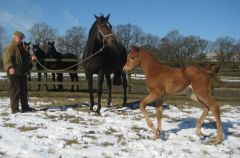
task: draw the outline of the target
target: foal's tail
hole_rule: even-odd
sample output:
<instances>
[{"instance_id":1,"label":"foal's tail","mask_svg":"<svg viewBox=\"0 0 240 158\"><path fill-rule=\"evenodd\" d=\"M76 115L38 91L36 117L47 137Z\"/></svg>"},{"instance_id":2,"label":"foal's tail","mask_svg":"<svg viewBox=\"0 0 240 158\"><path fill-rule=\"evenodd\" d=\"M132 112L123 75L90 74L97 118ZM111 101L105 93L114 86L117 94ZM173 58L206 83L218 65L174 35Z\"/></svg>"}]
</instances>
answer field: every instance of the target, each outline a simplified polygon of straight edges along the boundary
<instances>
[{"instance_id":1,"label":"foal's tail","mask_svg":"<svg viewBox=\"0 0 240 158\"><path fill-rule=\"evenodd\" d=\"M219 75L220 66L212 63L207 65L206 64L205 70L210 74L211 78L212 78L221 86L225 85L224 84L223 81L220 80Z\"/></svg>"},{"instance_id":2,"label":"foal's tail","mask_svg":"<svg viewBox=\"0 0 240 158\"><path fill-rule=\"evenodd\" d=\"M113 85L122 85L122 74L121 70L117 70L119 71L114 72Z\"/></svg>"}]
</instances>

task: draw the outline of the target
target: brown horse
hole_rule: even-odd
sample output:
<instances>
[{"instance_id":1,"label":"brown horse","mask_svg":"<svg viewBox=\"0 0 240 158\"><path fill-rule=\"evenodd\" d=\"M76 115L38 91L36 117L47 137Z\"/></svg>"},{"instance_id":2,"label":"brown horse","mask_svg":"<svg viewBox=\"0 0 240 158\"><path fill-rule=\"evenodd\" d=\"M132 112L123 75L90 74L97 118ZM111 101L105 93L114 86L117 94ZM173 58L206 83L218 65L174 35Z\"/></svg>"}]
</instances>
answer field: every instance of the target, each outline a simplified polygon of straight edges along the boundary
<instances>
[{"instance_id":1,"label":"brown horse","mask_svg":"<svg viewBox=\"0 0 240 158\"><path fill-rule=\"evenodd\" d=\"M217 104L210 95L211 77L210 71L206 68L202 68L191 65L187 66L183 68L173 68L167 65L161 63L148 52L143 48L132 46L126 63L123 69L125 71L129 71L133 69L139 65L142 69L146 77L146 84L150 92L149 92L148 96L143 99L140 104L140 109L144 116L146 120L148 126L153 130L154 134L152 138L154 141L160 137L161 123L162 114L163 110L162 105L162 100L164 96L173 94L177 94L187 90L189 88L191 89L191 93L189 95L193 100L201 102L204 106L204 110L200 118L196 124L196 134L201 136L201 127L210 109L211 110L216 120L217 130L217 135L214 143L217 144L222 141L223 137L219 106ZM146 105L159 99L160 103L156 107L157 125L156 129L145 110Z\"/></svg>"}]
</instances>

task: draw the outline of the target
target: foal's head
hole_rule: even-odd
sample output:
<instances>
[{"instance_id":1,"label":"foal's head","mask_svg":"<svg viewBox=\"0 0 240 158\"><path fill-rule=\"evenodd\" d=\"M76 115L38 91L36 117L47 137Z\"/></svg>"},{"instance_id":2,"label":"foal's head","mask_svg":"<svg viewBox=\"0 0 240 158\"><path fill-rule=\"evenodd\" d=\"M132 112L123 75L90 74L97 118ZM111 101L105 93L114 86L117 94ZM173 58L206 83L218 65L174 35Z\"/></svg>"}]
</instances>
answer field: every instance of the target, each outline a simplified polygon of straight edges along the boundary
<instances>
[{"instance_id":1,"label":"foal's head","mask_svg":"<svg viewBox=\"0 0 240 158\"><path fill-rule=\"evenodd\" d=\"M108 44L110 45L114 43L115 39L115 37L113 35L112 29L112 25L110 24L108 20L109 20L110 14L109 15L105 17L103 16L99 16L99 17L95 15L94 15L96 20L95 24L96 23L97 30L96 34L97 32L97 37L99 41L103 42L103 44Z\"/></svg>"},{"instance_id":2,"label":"foal's head","mask_svg":"<svg viewBox=\"0 0 240 158\"><path fill-rule=\"evenodd\" d=\"M136 46L133 45L132 44L131 49L128 56L127 61L123 68L123 71L128 72L126 71L130 71L137 67L140 63L140 55L139 57L140 48Z\"/></svg>"}]
</instances>

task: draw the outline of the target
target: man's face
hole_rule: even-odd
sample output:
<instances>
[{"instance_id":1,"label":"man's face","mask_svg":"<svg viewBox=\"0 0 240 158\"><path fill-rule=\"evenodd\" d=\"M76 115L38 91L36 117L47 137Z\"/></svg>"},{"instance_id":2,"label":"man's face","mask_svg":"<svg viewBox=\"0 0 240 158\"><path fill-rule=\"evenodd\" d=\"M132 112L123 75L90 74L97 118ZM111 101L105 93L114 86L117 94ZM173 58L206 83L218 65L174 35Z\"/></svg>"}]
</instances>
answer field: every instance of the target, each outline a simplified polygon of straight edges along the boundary
<instances>
[{"instance_id":1,"label":"man's face","mask_svg":"<svg viewBox=\"0 0 240 158\"><path fill-rule=\"evenodd\" d=\"M23 41L23 37L15 35L14 36L14 41L17 43L19 43Z\"/></svg>"}]
</instances>

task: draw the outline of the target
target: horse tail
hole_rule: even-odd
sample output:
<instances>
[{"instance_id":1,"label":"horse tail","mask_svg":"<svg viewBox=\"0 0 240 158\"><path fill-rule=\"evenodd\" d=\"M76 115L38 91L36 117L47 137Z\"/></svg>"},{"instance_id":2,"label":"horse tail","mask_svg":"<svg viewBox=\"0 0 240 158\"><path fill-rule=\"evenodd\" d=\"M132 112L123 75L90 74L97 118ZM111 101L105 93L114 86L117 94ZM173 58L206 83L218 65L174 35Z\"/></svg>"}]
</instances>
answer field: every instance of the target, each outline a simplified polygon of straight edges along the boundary
<instances>
[{"instance_id":1,"label":"horse tail","mask_svg":"<svg viewBox=\"0 0 240 158\"><path fill-rule=\"evenodd\" d=\"M114 72L113 85L122 85L122 74L121 70L117 70L119 71Z\"/></svg>"},{"instance_id":2,"label":"horse tail","mask_svg":"<svg viewBox=\"0 0 240 158\"><path fill-rule=\"evenodd\" d=\"M210 74L211 78L212 78L221 86L225 85L224 84L223 81L220 80L219 76L220 66L213 63L206 65L205 70Z\"/></svg>"}]
</instances>

